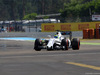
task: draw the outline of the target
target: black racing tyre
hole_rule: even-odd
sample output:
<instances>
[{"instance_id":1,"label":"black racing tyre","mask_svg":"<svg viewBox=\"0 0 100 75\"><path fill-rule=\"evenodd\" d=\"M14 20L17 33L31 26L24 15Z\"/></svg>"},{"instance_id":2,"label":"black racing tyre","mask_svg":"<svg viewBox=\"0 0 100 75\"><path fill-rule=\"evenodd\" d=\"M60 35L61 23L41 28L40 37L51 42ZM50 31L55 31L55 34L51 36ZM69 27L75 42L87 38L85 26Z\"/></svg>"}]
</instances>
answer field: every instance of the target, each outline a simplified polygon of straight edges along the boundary
<instances>
[{"instance_id":1,"label":"black racing tyre","mask_svg":"<svg viewBox=\"0 0 100 75\"><path fill-rule=\"evenodd\" d=\"M64 46L63 50L68 50L69 44L68 40L64 39L63 39L61 43L62 46Z\"/></svg>"},{"instance_id":2,"label":"black racing tyre","mask_svg":"<svg viewBox=\"0 0 100 75\"><path fill-rule=\"evenodd\" d=\"M47 51L52 51L53 50L52 47L50 48L47 47Z\"/></svg>"},{"instance_id":3,"label":"black racing tyre","mask_svg":"<svg viewBox=\"0 0 100 75\"><path fill-rule=\"evenodd\" d=\"M72 48L74 50L79 50L80 48L80 40L77 38L73 38L71 42Z\"/></svg>"},{"instance_id":4,"label":"black racing tyre","mask_svg":"<svg viewBox=\"0 0 100 75\"><path fill-rule=\"evenodd\" d=\"M34 45L34 49L37 51L41 51L40 47L39 49L40 43L40 39L36 39Z\"/></svg>"}]
</instances>

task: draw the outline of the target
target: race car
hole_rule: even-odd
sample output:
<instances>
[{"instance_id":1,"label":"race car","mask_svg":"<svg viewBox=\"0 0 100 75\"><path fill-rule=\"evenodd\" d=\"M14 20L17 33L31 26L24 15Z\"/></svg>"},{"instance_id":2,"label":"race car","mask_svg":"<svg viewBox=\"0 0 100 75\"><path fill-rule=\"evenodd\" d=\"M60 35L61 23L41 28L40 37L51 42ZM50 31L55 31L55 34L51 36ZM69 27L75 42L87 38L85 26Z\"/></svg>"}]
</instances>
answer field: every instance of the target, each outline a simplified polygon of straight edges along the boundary
<instances>
[{"instance_id":1,"label":"race car","mask_svg":"<svg viewBox=\"0 0 100 75\"><path fill-rule=\"evenodd\" d=\"M71 38L72 34L72 32L68 31L70 32L66 32L56 31L58 32L54 35L55 36L49 39L36 39L34 45L34 49L37 51L41 51L41 49L47 49L48 51L55 50L69 50L67 49L72 48L74 50L79 50L80 46L80 40L77 38L72 38L74 39ZM62 35L70 35L70 40L68 37L68 39Z\"/></svg>"}]
</instances>

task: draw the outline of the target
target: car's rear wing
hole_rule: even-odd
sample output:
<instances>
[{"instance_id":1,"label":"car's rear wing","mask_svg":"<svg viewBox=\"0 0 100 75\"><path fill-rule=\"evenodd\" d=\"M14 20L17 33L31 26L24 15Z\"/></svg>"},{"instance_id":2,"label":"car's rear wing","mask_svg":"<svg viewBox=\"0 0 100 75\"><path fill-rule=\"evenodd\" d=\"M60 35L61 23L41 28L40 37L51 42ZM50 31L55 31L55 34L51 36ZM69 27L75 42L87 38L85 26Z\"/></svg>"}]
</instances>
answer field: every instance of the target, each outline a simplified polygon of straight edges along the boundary
<instances>
[{"instance_id":1,"label":"car's rear wing","mask_svg":"<svg viewBox=\"0 0 100 75\"><path fill-rule=\"evenodd\" d=\"M64 35L69 35L70 41L72 38L72 32L70 31L61 31L61 34Z\"/></svg>"}]
</instances>

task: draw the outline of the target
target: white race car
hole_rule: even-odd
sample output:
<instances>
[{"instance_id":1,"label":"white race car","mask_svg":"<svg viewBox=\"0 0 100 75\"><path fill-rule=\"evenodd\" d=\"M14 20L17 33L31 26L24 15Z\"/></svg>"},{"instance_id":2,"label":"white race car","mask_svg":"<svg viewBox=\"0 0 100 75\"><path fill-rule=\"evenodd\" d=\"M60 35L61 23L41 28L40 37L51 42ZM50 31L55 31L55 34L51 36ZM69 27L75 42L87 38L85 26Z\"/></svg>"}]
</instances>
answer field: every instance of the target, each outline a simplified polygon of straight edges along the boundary
<instances>
[{"instance_id":1,"label":"white race car","mask_svg":"<svg viewBox=\"0 0 100 75\"><path fill-rule=\"evenodd\" d=\"M41 51L41 49L47 49L48 51L53 50L69 50L67 49L72 48L74 50L79 50L80 46L80 40L77 38L70 39L72 38L68 39L61 34L67 35L65 34L67 34L71 36L71 32L62 32L58 31L54 37L49 39L36 39L34 45L34 49L37 51Z\"/></svg>"}]
</instances>

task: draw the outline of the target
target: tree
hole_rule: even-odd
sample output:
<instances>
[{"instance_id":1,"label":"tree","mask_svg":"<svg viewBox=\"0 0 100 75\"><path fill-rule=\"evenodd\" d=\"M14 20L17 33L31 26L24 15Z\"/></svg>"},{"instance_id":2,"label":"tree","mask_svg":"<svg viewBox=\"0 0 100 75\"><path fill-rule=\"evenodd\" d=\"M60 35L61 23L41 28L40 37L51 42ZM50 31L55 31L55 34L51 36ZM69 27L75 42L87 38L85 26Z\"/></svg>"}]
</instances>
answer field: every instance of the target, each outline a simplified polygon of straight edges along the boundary
<instances>
[{"instance_id":1,"label":"tree","mask_svg":"<svg viewBox=\"0 0 100 75\"><path fill-rule=\"evenodd\" d=\"M0 0L0 20L7 20L22 19L26 17L24 16L32 13L37 13L38 15L53 14L60 13L61 11L61 15L65 20L67 17L67 21L69 19L73 19L69 21L71 22L75 22L75 20L77 21L81 19L81 21L84 21L84 18L82 17L90 17L92 13L93 14L96 13L100 14L100 0Z\"/></svg>"},{"instance_id":2,"label":"tree","mask_svg":"<svg viewBox=\"0 0 100 75\"><path fill-rule=\"evenodd\" d=\"M30 13L32 14L25 15L23 19L30 20L32 20L36 18L37 14L35 13Z\"/></svg>"},{"instance_id":3,"label":"tree","mask_svg":"<svg viewBox=\"0 0 100 75\"><path fill-rule=\"evenodd\" d=\"M97 0L97 2L94 0L91 1L91 0L88 1L85 1L85 0L71 0L71 2L70 3L67 3L64 5L65 6L64 10L61 11L61 16L65 18L65 21L66 21L66 18L71 18L72 20L70 20L70 22L75 22L75 20L74 19L76 18L76 21L77 21L77 19L79 19L79 21L85 21L85 19L87 19L87 21L92 21L90 20L90 16L95 13L94 12L97 12L100 13L100 11L98 9L100 9L99 7L100 7L100 1L99 0ZM84 19L84 18L86 18ZM81 19L81 20L80 20Z\"/></svg>"}]
</instances>

